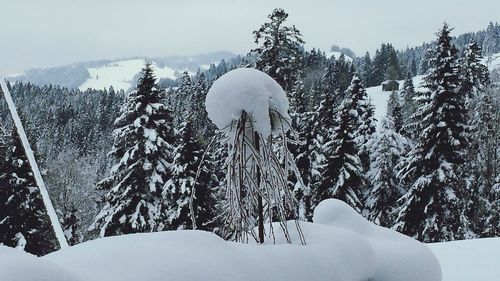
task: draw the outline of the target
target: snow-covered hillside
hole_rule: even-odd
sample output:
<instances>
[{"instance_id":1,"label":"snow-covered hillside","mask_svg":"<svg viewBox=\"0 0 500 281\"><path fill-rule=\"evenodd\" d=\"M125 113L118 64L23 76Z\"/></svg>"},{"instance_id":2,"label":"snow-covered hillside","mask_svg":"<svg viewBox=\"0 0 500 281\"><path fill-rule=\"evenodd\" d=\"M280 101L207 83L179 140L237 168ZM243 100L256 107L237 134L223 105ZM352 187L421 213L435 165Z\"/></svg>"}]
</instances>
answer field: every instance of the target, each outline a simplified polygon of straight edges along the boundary
<instances>
[{"instance_id":1,"label":"snow-covered hillside","mask_svg":"<svg viewBox=\"0 0 500 281\"><path fill-rule=\"evenodd\" d=\"M375 116L379 121L386 114L387 106L387 102L391 91L382 91L382 87L380 86L370 87L366 89L368 95L372 102L375 107ZM500 52L482 60L487 65L489 70L492 71L500 68ZM421 86L423 75L413 77L413 84L418 92L424 90ZM400 89L404 82L402 79L401 81L397 81L400 83Z\"/></svg>"},{"instance_id":2,"label":"snow-covered hillside","mask_svg":"<svg viewBox=\"0 0 500 281\"><path fill-rule=\"evenodd\" d=\"M116 90L122 90L126 91L130 89L134 83L134 79L144 66L144 59L132 59L128 60L116 61L105 65L91 68L87 68L90 76L79 88L81 90L86 90L87 88L98 89L106 89L112 86ZM188 71L191 76L194 72L184 69L174 69L167 66L160 67L157 63L153 62L154 71L157 78L168 78L174 80L184 71Z\"/></svg>"},{"instance_id":3,"label":"snow-covered hillside","mask_svg":"<svg viewBox=\"0 0 500 281\"><path fill-rule=\"evenodd\" d=\"M325 54L327 58L331 58L332 56L336 58L337 59L344 53L337 51L327 51L329 52L325 52ZM344 54L345 59L348 61L352 62L353 60L353 58L349 57L350 56Z\"/></svg>"},{"instance_id":4,"label":"snow-covered hillside","mask_svg":"<svg viewBox=\"0 0 500 281\"><path fill-rule=\"evenodd\" d=\"M382 86L380 85L374 87L370 87L366 89L368 96L375 108L375 118L380 121L384 115L385 116L387 108L387 102L391 91L382 91ZM413 77L413 84L417 91L423 89L420 86L422 81L423 75ZM400 89L404 82L402 79L401 81L397 81L400 83Z\"/></svg>"},{"instance_id":5,"label":"snow-covered hillside","mask_svg":"<svg viewBox=\"0 0 500 281\"><path fill-rule=\"evenodd\" d=\"M135 57L121 59L81 62L64 66L41 69L31 69L21 73L12 74L7 76L10 81L23 81L32 83L39 86L51 84L69 88L78 88L85 91L87 88L100 89L108 88L112 85L115 90L129 90L144 65L144 58ZM237 56L233 53L221 51L212 53L190 56L171 56L146 59L152 62L155 69L155 75L159 78L175 79L180 77L185 70L192 75L199 69L206 70L213 64L217 65L222 60L229 60Z\"/></svg>"}]
</instances>

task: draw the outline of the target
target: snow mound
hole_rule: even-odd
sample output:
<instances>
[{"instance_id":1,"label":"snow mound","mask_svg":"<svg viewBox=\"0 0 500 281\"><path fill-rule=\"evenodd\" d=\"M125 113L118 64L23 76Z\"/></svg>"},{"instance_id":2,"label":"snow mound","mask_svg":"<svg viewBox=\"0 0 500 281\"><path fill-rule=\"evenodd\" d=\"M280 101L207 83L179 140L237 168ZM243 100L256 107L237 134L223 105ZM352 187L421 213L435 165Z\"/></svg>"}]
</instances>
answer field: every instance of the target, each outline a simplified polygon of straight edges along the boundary
<instances>
[{"instance_id":1,"label":"snow mound","mask_svg":"<svg viewBox=\"0 0 500 281\"><path fill-rule=\"evenodd\" d=\"M306 245L299 244L299 231L295 226L295 221L289 221L289 233L294 244L289 244L280 232L282 227L277 223L268 226L274 227L276 241L269 240L263 245L228 242L209 232L189 230L127 235L98 239L67 248L43 257L39 258L11 249L0 248L0 280L15 281L60 281L70 281L77 280L71 276L78 276L80 281L134 281L138 280L157 281L173 280L178 281L204 280L211 281L245 281L262 280L285 281L317 281L324 280L349 281L441 281L441 273L439 263L433 254L425 245L398 233L369 223L343 202L334 199L321 202L314 214L315 223L300 222L300 229L306 239ZM36 279L29 274L36 273Z\"/></svg>"},{"instance_id":2,"label":"snow mound","mask_svg":"<svg viewBox=\"0 0 500 281\"><path fill-rule=\"evenodd\" d=\"M438 243L429 244L429 246L440 260L443 268L443 281L469 281L473 280L482 281L498 280L500 275L500 238L486 238L484 239L478 239L458 241Z\"/></svg>"},{"instance_id":3,"label":"snow mound","mask_svg":"<svg viewBox=\"0 0 500 281\"><path fill-rule=\"evenodd\" d=\"M20 250L7 247L0 245L0 280L5 281L80 281L75 276L69 273L62 268L46 260L44 260L35 256L24 252Z\"/></svg>"},{"instance_id":4,"label":"snow mound","mask_svg":"<svg viewBox=\"0 0 500 281\"><path fill-rule=\"evenodd\" d=\"M267 280L282 281L325 280L348 281L366 281L373 275L374 269L373 265L374 255L369 246L359 237L347 231L340 230L332 233L326 226L308 224L306 233L312 233L330 243L318 243L307 246L285 244L277 245L255 245L227 242L211 233L200 231L173 231L157 233L130 235L96 240L49 255L46 258L69 269L84 281L134 281L138 280L159 281L167 280L184 281L200 280L235 281ZM335 235L343 240L335 239Z\"/></svg>"},{"instance_id":5,"label":"snow mound","mask_svg":"<svg viewBox=\"0 0 500 281\"><path fill-rule=\"evenodd\" d=\"M254 126L254 130L260 133L265 140L271 133L271 131L288 130L290 122L290 117L288 114L289 103L285 93L281 86L268 75L258 70L249 68L240 68L228 72L215 81L208 93L206 99L206 108L209 117L216 126L220 129L227 129L233 122L239 119L243 111L247 112L250 116Z\"/></svg>"},{"instance_id":6,"label":"snow mound","mask_svg":"<svg viewBox=\"0 0 500 281\"><path fill-rule=\"evenodd\" d=\"M330 199L321 202L316 208L314 213L313 222L320 224L324 224L348 229L362 236L371 246L375 252L376 260L376 270L372 280L389 281L416 281L420 280L424 281L438 281L442 279L441 267L439 261L433 253L425 244L392 230L378 226L366 220L348 205L340 200Z\"/></svg>"}]
</instances>

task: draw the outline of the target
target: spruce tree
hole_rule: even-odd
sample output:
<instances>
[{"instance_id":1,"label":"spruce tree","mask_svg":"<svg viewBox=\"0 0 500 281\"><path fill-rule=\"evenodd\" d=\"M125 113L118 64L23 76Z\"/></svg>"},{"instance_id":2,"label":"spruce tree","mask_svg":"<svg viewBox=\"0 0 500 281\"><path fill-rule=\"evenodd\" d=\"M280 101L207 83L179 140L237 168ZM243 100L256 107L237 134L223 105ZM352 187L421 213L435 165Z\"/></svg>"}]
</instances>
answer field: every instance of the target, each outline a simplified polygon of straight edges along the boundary
<instances>
[{"instance_id":1,"label":"spruce tree","mask_svg":"<svg viewBox=\"0 0 500 281\"><path fill-rule=\"evenodd\" d=\"M191 229L193 226L193 220L191 212L193 208L196 228L210 231L214 228L215 208L215 199L212 188L217 185L211 164L210 154L206 154L203 160L204 153L199 142L196 138L192 123L189 117L187 121L181 124L179 143L175 151L175 158L172 167L172 177L166 182L163 193L164 199L164 209L166 213L167 220L165 223L165 228L174 230L179 229ZM192 197L192 207L190 202ZM200 169L197 177L198 168Z\"/></svg>"},{"instance_id":2,"label":"spruce tree","mask_svg":"<svg viewBox=\"0 0 500 281\"><path fill-rule=\"evenodd\" d=\"M390 94L387 106L387 115L390 116L394 124L394 129L397 133L401 133L402 128L404 124L404 122L401 101L399 96L397 92L395 91L394 91Z\"/></svg>"},{"instance_id":3,"label":"spruce tree","mask_svg":"<svg viewBox=\"0 0 500 281\"><path fill-rule=\"evenodd\" d=\"M325 144L323 148L325 157L321 165L321 181L314 191L314 205L318 204L322 200L330 198L336 198L344 201L361 213L363 205L362 202L362 195L364 183L363 176L363 168L359 156L359 150L358 145L355 140L360 124L360 116L358 112L360 106L361 106L359 97L364 89L361 84L361 80L355 76L351 85L348 89L346 94L346 98L338 108L335 121L336 125L327 137Z\"/></svg>"},{"instance_id":4,"label":"spruce tree","mask_svg":"<svg viewBox=\"0 0 500 281\"><path fill-rule=\"evenodd\" d=\"M470 215L473 219L474 229L476 233L482 233L487 236L500 231L500 224L491 224L491 219L499 209L497 207L499 195L499 190L495 190L495 186L498 182L500 171L500 136L500 118L499 101L494 99L494 90L490 89L480 94L480 97L474 97L478 100L474 116L472 115L470 134L470 140L471 144L468 148L468 162L465 168L470 172L470 178L468 182L468 192L470 197L468 209Z\"/></svg>"},{"instance_id":5,"label":"spruce tree","mask_svg":"<svg viewBox=\"0 0 500 281\"><path fill-rule=\"evenodd\" d=\"M295 157L295 162L301 176L301 182L294 179L291 180L292 183L296 183L293 187L296 199L298 200L298 215L303 219L312 220L311 198L310 189L313 182L313 170L312 163L316 160L315 128L314 130L315 114L307 110L308 100L303 84L301 80L297 80L292 93L292 98L290 102L290 108L292 123L292 127L297 131L296 140L288 145L290 151Z\"/></svg>"},{"instance_id":6,"label":"spruce tree","mask_svg":"<svg viewBox=\"0 0 500 281\"><path fill-rule=\"evenodd\" d=\"M369 156L370 152L369 142L376 130L377 121L374 116L374 112L375 110L373 105L370 101L366 99L366 92L360 83L358 92L360 94L356 103L358 109L358 113L360 117L359 121L359 126L355 135L355 140L359 148L359 156L364 170L368 170L370 163L370 158Z\"/></svg>"},{"instance_id":7,"label":"spruce tree","mask_svg":"<svg viewBox=\"0 0 500 281\"><path fill-rule=\"evenodd\" d=\"M403 204L400 209L397 220L396 229L405 234L426 242L431 242L458 239L467 231L466 220L461 214L464 180L461 176L459 168L465 161L464 154L467 143L465 136L466 124L466 111L458 89L459 83L457 64L457 51L451 42L450 31L446 23L439 34L431 62L433 67L425 79L426 87L429 91L427 102L417 110L422 117L422 126L423 130L419 132L420 136L416 145L408 155L407 164L401 170L402 179L410 185L410 190L402 199Z\"/></svg>"},{"instance_id":8,"label":"spruce tree","mask_svg":"<svg viewBox=\"0 0 500 281\"><path fill-rule=\"evenodd\" d=\"M470 42L472 43L467 44L465 50L464 57L460 59L460 73L461 77L460 90L467 99L467 104L469 104L469 101L482 92L484 92L489 83L489 72L487 67L481 62L483 58L482 54L481 49L475 41Z\"/></svg>"},{"instance_id":9,"label":"spruce tree","mask_svg":"<svg viewBox=\"0 0 500 281\"><path fill-rule=\"evenodd\" d=\"M407 151L408 147L408 142L403 136L396 132L393 119L389 116L381 120L378 131L371 140L370 149L370 156L371 162L369 171L367 173L367 179L371 186L365 204L367 211L367 218L372 221L384 227L392 227L394 220L394 212L397 206L397 201L405 192L400 184L395 167L401 160Z\"/></svg>"},{"instance_id":10,"label":"spruce tree","mask_svg":"<svg viewBox=\"0 0 500 281\"><path fill-rule=\"evenodd\" d=\"M205 73L201 73L192 87L191 106L191 117L193 129L198 139L210 139L210 137L214 135L214 128L208 118L208 115L205 108L205 99L208 92L209 87L209 83L204 74Z\"/></svg>"},{"instance_id":11,"label":"spruce tree","mask_svg":"<svg viewBox=\"0 0 500 281\"><path fill-rule=\"evenodd\" d=\"M10 141L7 141L3 149L2 162L2 169L0 192L0 243L7 246L19 248L34 255L41 256L57 250L59 246L53 230L33 174L19 137L15 129L12 129L10 136Z\"/></svg>"},{"instance_id":12,"label":"spruce tree","mask_svg":"<svg viewBox=\"0 0 500 281\"><path fill-rule=\"evenodd\" d=\"M173 158L174 141L175 137L172 122L171 112L161 101L161 91L158 86L150 63L146 63L143 69L135 90L128 95L120 116L115 120L114 145L110 155L115 157L117 163L111 170L110 176L102 181L97 185L102 189L109 190L104 199L104 205L91 228L100 229L100 236L107 236L161 230L164 219L162 215L162 196L163 186L171 176L171 165Z\"/></svg>"},{"instance_id":13,"label":"spruce tree","mask_svg":"<svg viewBox=\"0 0 500 281\"><path fill-rule=\"evenodd\" d=\"M253 32L255 39L255 43L261 45L252 51L257 57L255 64L255 68L260 70L266 73L279 83L288 94L291 91L295 82L299 76L299 71L302 65L303 49L304 42L299 30L294 26L290 27L285 25L288 15L284 10L277 8L268 17L271 21L265 23L257 30Z\"/></svg>"}]
</instances>

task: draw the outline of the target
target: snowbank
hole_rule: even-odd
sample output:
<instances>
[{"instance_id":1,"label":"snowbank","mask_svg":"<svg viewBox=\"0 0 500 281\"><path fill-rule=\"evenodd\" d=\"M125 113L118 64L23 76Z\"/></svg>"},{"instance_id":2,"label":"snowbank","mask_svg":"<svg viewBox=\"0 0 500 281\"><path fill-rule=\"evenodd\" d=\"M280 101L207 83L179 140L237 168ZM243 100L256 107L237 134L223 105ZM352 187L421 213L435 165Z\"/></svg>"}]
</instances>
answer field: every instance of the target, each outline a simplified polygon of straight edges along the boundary
<instances>
[{"instance_id":1,"label":"snowbank","mask_svg":"<svg viewBox=\"0 0 500 281\"><path fill-rule=\"evenodd\" d=\"M429 246L439 259L443 269L443 281L486 281L499 280L500 272L500 238L486 238L484 239L478 239L429 244Z\"/></svg>"},{"instance_id":2,"label":"snowbank","mask_svg":"<svg viewBox=\"0 0 500 281\"><path fill-rule=\"evenodd\" d=\"M246 244L228 242L211 233L200 231L170 231L155 233L128 235L99 239L68 248L38 259L29 255L21 256L28 268L50 268L47 272L55 277L64 276L56 270L63 268L82 281L163 281L167 280L182 281L204 280L235 281L271 280L276 281L316 281L324 280L347 281L441 281L441 274L439 264L433 254L425 245L405 236L369 223L343 202L331 199L323 202L318 206L314 217L315 223L300 223L301 229L306 238L307 245L300 245L296 228L290 224L289 229L294 244L288 244L283 236L278 233L280 228L279 224L274 225L277 240L264 245ZM22 271L18 271L14 274L0 270L0 280L5 281L62 280L63 279L33 279ZM0 258L0 268L4 268L4 262L18 256L20 252L11 249L3 262ZM67 280L77 280L70 276ZM5 276L17 278L4 279ZM51 267L54 263L60 267Z\"/></svg>"},{"instance_id":3,"label":"snowbank","mask_svg":"<svg viewBox=\"0 0 500 281\"><path fill-rule=\"evenodd\" d=\"M368 221L360 215L344 202L333 199L321 201L315 210L313 220L316 223L329 225L348 229L362 236L373 248L376 258L376 270L372 280L395 281L441 280L441 270L439 261L433 253L425 244L392 230L378 226Z\"/></svg>"},{"instance_id":4,"label":"snowbank","mask_svg":"<svg viewBox=\"0 0 500 281\"><path fill-rule=\"evenodd\" d=\"M20 250L6 247L0 245L0 280L5 281L77 281L81 280L63 269L63 267L58 266L46 260L24 252Z\"/></svg>"},{"instance_id":5,"label":"snowbank","mask_svg":"<svg viewBox=\"0 0 500 281\"><path fill-rule=\"evenodd\" d=\"M248 112L254 124L254 130L262 134L265 140L270 134L272 130L289 129L290 117L287 112L289 105L286 95L281 86L268 75L258 70L249 68L240 68L228 72L215 81L208 93L206 99L206 108L209 117L216 126L220 129L224 129L240 118L242 111ZM282 116L283 120L274 115L270 117L269 111L278 113ZM275 127L271 129L271 117Z\"/></svg>"}]
</instances>

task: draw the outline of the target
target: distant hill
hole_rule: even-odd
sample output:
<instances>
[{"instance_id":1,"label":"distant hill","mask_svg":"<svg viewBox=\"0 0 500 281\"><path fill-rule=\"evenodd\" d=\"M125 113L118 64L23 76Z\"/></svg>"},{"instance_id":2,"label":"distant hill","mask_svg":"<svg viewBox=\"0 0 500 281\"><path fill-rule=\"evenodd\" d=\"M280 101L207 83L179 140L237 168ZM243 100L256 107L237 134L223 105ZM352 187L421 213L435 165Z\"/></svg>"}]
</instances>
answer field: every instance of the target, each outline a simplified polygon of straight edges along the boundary
<instances>
[{"instance_id":1,"label":"distant hill","mask_svg":"<svg viewBox=\"0 0 500 281\"><path fill-rule=\"evenodd\" d=\"M12 81L20 81L29 82L41 86L51 84L58 85L69 88L84 90L88 88L97 89L109 88L111 86L117 90L129 90L136 80L145 60L151 61L155 67L157 79L170 79L175 80L185 71L194 74L200 69L202 70L207 69L213 64L217 64L222 60L228 60L238 55L229 52L223 51L191 56L170 56L154 58L138 57L82 62L75 63L70 65L43 69L34 69L8 77Z\"/></svg>"}]
</instances>

